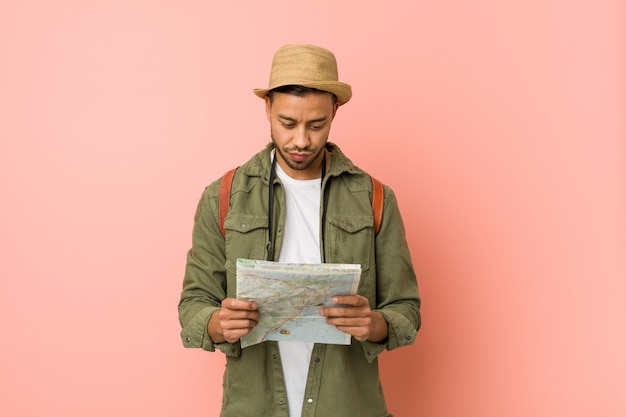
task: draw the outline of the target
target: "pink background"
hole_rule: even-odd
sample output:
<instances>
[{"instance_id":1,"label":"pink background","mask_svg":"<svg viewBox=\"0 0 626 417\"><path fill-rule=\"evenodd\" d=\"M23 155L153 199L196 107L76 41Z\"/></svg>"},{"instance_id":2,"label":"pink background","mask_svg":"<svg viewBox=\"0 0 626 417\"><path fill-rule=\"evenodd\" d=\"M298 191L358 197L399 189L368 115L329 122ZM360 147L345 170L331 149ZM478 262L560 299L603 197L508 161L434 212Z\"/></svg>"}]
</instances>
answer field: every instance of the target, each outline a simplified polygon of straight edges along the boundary
<instances>
[{"instance_id":1,"label":"pink background","mask_svg":"<svg viewBox=\"0 0 626 417\"><path fill-rule=\"evenodd\" d=\"M250 89L266 86L272 54L283 43L306 42L326 46L337 54L341 79L353 85L354 99L340 110L330 136L358 164L394 188L401 204L423 298L423 328L414 346L382 355L383 377L391 410L398 416L463 417L508 416L625 416L626 404L626 8L621 0L572 1L560 0L460 0L371 2L323 0L317 2L4 0L0 10L0 416L216 416L220 407L223 355L182 349L176 310L195 207L204 185L258 151L269 139L263 104Z\"/></svg>"}]
</instances>

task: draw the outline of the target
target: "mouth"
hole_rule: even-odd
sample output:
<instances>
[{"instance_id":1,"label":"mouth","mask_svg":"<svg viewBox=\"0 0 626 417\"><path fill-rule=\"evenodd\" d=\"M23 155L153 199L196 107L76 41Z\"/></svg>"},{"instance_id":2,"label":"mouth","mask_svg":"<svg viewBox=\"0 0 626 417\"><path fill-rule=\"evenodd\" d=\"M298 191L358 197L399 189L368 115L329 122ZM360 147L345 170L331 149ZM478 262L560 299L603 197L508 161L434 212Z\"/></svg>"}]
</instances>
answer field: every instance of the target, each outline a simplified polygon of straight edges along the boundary
<instances>
[{"instance_id":1,"label":"mouth","mask_svg":"<svg viewBox=\"0 0 626 417\"><path fill-rule=\"evenodd\" d=\"M305 160L309 158L312 155L310 154L289 153L289 155L292 160L300 162Z\"/></svg>"}]
</instances>

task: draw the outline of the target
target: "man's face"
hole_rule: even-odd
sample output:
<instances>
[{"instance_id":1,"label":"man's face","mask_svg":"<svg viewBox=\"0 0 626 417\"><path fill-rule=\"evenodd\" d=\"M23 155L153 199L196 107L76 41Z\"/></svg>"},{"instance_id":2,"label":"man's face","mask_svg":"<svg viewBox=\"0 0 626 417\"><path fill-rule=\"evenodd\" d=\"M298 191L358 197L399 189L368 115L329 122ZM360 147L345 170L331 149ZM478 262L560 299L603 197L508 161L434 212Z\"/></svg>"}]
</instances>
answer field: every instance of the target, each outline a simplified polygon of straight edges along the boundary
<instances>
[{"instance_id":1,"label":"man's face","mask_svg":"<svg viewBox=\"0 0 626 417\"><path fill-rule=\"evenodd\" d=\"M266 109L267 117L270 123L272 140L275 146L278 164L289 176L295 179L310 179L319 178L321 174L322 151L327 142L332 122L339 104L334 104L331 93L311 93L303 97L282 93L275 93L272 102L266 97Z\"/></svg>"}]
</instances>

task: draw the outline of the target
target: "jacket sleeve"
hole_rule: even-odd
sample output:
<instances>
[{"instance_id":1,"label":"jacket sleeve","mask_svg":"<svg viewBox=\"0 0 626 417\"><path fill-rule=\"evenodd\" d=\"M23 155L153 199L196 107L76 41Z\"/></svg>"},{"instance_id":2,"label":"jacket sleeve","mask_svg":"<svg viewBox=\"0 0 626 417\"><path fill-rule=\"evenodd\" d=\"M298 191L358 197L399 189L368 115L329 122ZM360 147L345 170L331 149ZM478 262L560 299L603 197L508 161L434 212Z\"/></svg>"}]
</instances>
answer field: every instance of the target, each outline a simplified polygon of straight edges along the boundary
<instances>
[{"instance_id":1,"label":"jacket sleeve","mask_svg":"<svg viewBox=\"0 0 626 417\"><path fill-rule=\"evenodd\" d=\"M212 314L220 309L221 301L226 297L226 281L224 240L218 228L217 210L219 191L219 180L205 189L198 204L194 220L194 225L192 235L192 247L188 252L182 291L180 301L178 306L179 320L182 327L181 335L183 346L191 348L201 348L208 351L214 351L216 347L209 336L208 331L208 322Z\"/></svg>"},{"instance_id":2,"label":"jacket sleeve","mask_svg":"<svg viewBox=\"0 0 626 417\"><path fill-rule=\"evenodd\" d=\"M420 312L421 300L419 295L417 282L407 242L403 223L395 195L389 187L385 186L385 195L382 222L380 231L375 240L375 257L377 282L376 311L380 312L388 322L389 328L387 341L381 344L369 342L364 342L364 348L369 361L385 349L390 350L412 344L421 325L421 316Z\"/></svg>"}]
</instances>

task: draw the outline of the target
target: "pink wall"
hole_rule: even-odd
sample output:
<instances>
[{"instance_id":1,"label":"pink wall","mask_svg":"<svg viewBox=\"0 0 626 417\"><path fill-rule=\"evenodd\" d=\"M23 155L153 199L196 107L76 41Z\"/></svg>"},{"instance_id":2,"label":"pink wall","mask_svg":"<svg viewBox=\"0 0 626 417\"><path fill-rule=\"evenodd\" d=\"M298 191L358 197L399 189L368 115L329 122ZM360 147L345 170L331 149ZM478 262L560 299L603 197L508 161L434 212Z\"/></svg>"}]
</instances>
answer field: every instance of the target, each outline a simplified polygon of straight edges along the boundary
<instances>
[{"instance_id":1,"label":"pink wall","mask_svg":"<svg viewBox=\"0 0 626 417\"><path fill-rule=\"evenodd\" d=\"M621 0L571 1L561 0L391 1L380 7L362 1L270 2L141 1L25 0L0 2L0 416L216 416L220 403L223 356L181 348L176 309L195 206L204 185L227 169L246 160L269 139L262 103L250 90L266 85L272 52L284 42L309 42L326 46L338 55L341 78L353 85L354 99L340 111L332 135L353 160L395 188L403 211L423 297L424 326L415 346L383 355L383 375L391 408L398 416L462 417L591 416L626 416L626 82L626 8Z\"/></svg>"}]
</instances>

